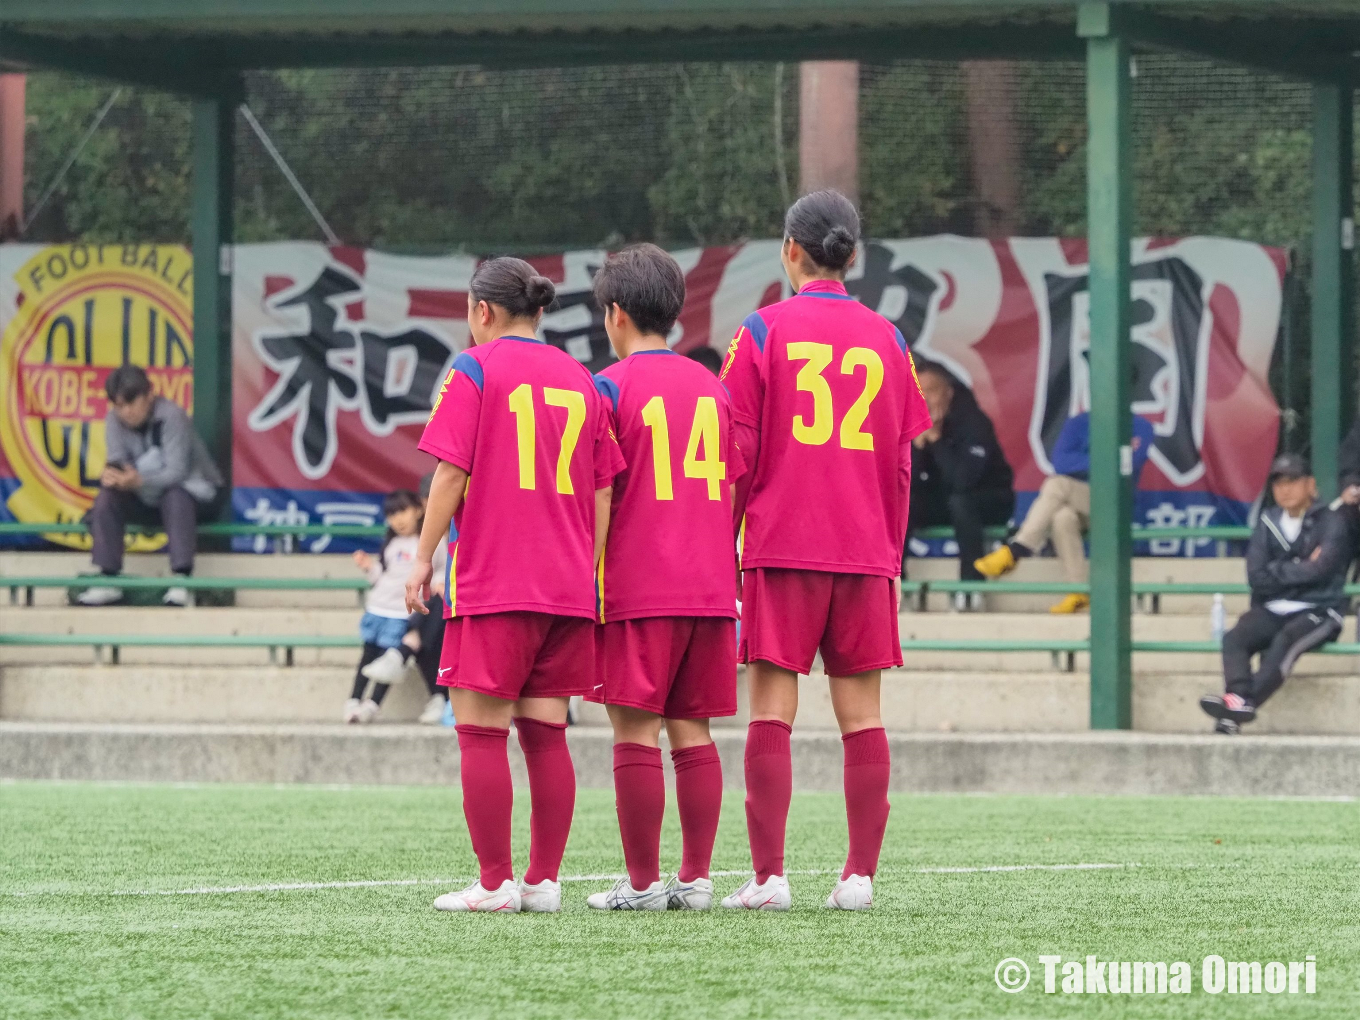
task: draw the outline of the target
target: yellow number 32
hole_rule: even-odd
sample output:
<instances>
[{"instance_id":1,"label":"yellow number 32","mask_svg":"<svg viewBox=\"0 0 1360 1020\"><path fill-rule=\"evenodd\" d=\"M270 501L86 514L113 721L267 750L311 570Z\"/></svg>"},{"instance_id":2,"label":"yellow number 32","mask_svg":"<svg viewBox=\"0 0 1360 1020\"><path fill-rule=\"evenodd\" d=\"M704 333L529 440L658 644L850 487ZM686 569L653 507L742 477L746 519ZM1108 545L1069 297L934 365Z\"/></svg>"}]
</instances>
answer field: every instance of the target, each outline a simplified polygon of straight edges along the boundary
<instances>
[{"instance_id":1,"label":"yellow number 32","mask_svg":"<svg viewBox=\"0 0 1360 1020\"><path fill-rule=\"evenodd\" d=\"M813 402L813 415L810 424L802 414L794 416L792 426L794 438L805 445L825 445L831 437L834 421L831 391L823 373L833 360L834 352L832 345L812 342L788 343L787 354L789 361L804 361L795 379L796 389L811 394ZM865 369L864 389L846 413L839 429L839 440L841 448L873 451L873 435L862 430L872 403L882 388L885 368L878 353L868 348L854 347L845 352L840 365L841 375L853 375L860 366Z\"/></svg>"}]
</instances>

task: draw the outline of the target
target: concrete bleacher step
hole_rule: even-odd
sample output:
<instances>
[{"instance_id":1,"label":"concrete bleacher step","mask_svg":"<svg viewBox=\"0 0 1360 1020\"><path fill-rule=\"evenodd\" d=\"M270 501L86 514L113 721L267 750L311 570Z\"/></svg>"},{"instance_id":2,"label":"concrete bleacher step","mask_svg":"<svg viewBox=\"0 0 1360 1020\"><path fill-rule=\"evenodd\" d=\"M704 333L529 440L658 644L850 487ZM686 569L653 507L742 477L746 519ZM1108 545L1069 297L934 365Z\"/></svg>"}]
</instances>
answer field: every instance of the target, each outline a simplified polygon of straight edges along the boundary
<instances>
[{"instance_id":1,"label":"concrete bleacher step","mask_svg":"<svg viewBox=\"0 0 1360 1020\"><path fill-rule=\"evenodd\" d=\"M161 665L79 666L50 664L9 666L0 671L0 717L7 720L142 723L322 723L337 720L355 674L352 657L347 665L278 667L226 665L171 666ZM1089 726L1089 689L1085 673L949 669L886 671L882 691L883 719L889 730L907 732L1081 732ZM1302 673L1293 677L1269 704L1253 731L1267 733L1360 733L1360 684L1355 676L1320 676ZM1222 690L1217 673L1139 672L1134 676L1133 719L1135 729L1164 732L1204 733L1209 722L1196 705L1201 694ZM836 730L827 684L820 674L801 682L798 726L808 730ZM392 689L384 709L384 719L395 722L414 720L427 698L423 683L414 677ZM744 677L739 677L739 715L713 722L717 728L744 727L747 721ZM584 705L583 722L604 726L608 719L600 706Z\"/></svg>"},{"instance_id":2,"label":"concrete bleacher step","mask_svg":"<svg viewBox=\"0 0 1360 1020\"><path fill-rule=\"evenodd\" d=\"M961 792L1023 794L1226 795L1268 797L1351 797L1360 786L1360 738L1331 736L1225 737L1113 732L1069 734L917 734L889 732L892 760L891 789L900 792ZM442 728L387 726L141 725L0 723L0 779L80 781L401 784L458 786L460 762L455 734ZM800 725L793 734L793 782L795 790L841 791L843 752L838 733L805 731ZM580 726L567 731L578 783L583 788L612 789L612 734L606 727ZM727 789L743 789L744 732L715 731ZM527 786L522 754L512 747L509 759L516 786ZM910 824L911 803L895 808L895 824Z\"/></svg>"},{"instance_id":3,"label":"concrete bleacher step","mask_svg":"<svg viewBox=\"0 0 1360 1020\"><path fill-rule=\"evenodd\" d=\"M196 573L199 577L352 578L358 574L348 555L322 554L261 555L233 553L206 553L197 558ZM1132 569L1134 581L1159 582L1240 583L1246 578L1243 563L1240 558L1143 558L1134 559ZM92 569L86 552L0 551L0 575L42 574L49 575L72 575ZM236 594L237 606L268 608L348 608L358 604L352 592L280 591L243 591ZM986 609L995 612L1045 613L1059 595L986 594ZM1057 561L1049 556L1026 559L1007 580L1058 582L1062 579ZM958 579L958 561L942 559L910 559L909 576L914 580ZM1211 595L1162 596L1161 609L1164 615L1207 613L1213 600ZM160 577L168 575L168 561L162 554L131 554L125 568L131 574ZM65 605L66 595L62 589L39 589L34 600L44 606ZM949 611L949 596L936 592L928 599L931 612ZM1242 612L1248 603L1244 596L1228 595L1225 600L1230 613Z\"/></svg>"},{"instance_id":4,"label":"concrete bleacher step","mask_svg":"<svg viewBox=\"0 0 1360 1020\"><path fill-rule=\"evenodd\" d=\"M1133 559L1131 571L1134 582L1165 583L1243 583L1245 579L1244 561L1239 558L1209 558L1141 557ZM1006 594L986 593L984 598L986 609L991 612L1044 613L1062 597L1055 594ZM1050 556L1024 559L1005 581L1061 583L1063 576L1058 561ZM908 559L908 576L912 581L958 580L958 561L949 559ZM1212 594L1161 596L1161 613L1168 615L1208 613L1213 600ZM930 593L927 604L929 612L949 612L952 605L948 593ZM1245 596L1225 595L1225 604L1230 614L1237 614L1247 609L1248 600Z\"/></svg>"}]
</instances>

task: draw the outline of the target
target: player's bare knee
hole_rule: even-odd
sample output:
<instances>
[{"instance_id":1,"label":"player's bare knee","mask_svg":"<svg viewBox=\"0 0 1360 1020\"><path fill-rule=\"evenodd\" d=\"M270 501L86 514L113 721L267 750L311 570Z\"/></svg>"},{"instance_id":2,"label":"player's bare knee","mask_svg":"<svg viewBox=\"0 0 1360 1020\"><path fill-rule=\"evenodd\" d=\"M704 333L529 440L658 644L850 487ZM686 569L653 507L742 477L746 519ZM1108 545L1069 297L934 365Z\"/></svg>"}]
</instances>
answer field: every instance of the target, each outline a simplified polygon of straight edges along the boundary
<instances>
[{"instance_id":1,"label":"player's bare knee","mask_svg":"<svg viewBox=\"0 0 1360 1020\"><path fill-rule=\"evenodd\" d=\"M665 722L669 744L673 750L705 745L712 742L709 719L667 719Z\"/></svg>"},{"instance_id":2,"label":"player's bare knee","mask_svg":"<svg viewBox=\"0 0 1360 1020\"><path fill-rule=\"evenodd\" d=\"M659 746L659 738L662 722L661 716L639 709L627 706L607 705L606 709L612 725L616 743L634 743L652 747Z\"/></svg>"},{"instance_id":3,"label":"player's bare knee","mask_svg":"<svg viewBox=\"0 0 1360 1020\"><path fill-rule=\"evenodd\" d=\"M568 717L569 697L532 697L522 698L512 703L512 710L510 714L514 717L526 718L541 722L556 724L565 724Z\"/></svg>"}]
</instances>

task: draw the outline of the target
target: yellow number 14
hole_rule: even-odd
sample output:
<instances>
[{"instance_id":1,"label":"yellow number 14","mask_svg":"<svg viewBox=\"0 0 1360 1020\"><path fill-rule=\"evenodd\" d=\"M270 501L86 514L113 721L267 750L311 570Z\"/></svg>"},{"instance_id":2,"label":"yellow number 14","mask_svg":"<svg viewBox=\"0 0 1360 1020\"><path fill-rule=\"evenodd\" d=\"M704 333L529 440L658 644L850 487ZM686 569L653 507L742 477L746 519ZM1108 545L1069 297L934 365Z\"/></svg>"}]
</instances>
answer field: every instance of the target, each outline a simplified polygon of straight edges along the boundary
<instances>
[{"instance_id":1,"label":"yellow number 14","mask_svg":"<svg viewBox=\"0 0 1360 1020\"><path fill-rule=\"evenodd\" d=\"M721 459L719 421L715 398L706 396L698 398L682 468L685 477L706 480L709 500L721 500L721 482L726 479L726 465ZM674 498L668 421L663 398L658 395L650 399L642 410L643 423L651 430L656 499L668 501Z\"/></svg>"}]
</instances>

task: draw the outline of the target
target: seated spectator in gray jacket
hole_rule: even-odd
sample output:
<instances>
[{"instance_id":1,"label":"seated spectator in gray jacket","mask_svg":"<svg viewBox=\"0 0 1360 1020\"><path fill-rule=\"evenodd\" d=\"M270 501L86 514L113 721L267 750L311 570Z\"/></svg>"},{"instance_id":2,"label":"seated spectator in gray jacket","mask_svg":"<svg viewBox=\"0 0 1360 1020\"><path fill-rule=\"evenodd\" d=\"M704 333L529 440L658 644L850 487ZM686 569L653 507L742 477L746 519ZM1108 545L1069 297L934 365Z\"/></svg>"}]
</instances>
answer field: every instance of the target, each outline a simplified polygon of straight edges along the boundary
<instances>
[{"instance_id":1,"label":"seated spectator in gray jacket","mask_svg":"<svg viewBox=\"0 0 1360 1020\"><path fill-rule=\"evenodd\" d=\"M156 396L145 370L127 363L111 373L105 383L110 405L106 418L106 466L100 478L100 490L86 519L93 539L92 559L104 576L117 576L123 567L125 527L129 523L163 527L167 535L171 571L186 578L192 573L196 548L196 527L199 514L213 504L224 481L186 412L171 400ZM107 585L99 585L86 589L77 599L82 605L97 606L121 602L123 590ZM168 605L186 606L189 592L178 584L167 589L163 601Z\"/></svg>"},{"instance_id":2,"label":"seated spectator in gray jacket","mask_svg":"<svg viewBox=\"0 0 1360 1020\"><path fill-rule=\"evenodd\" d=\"M1346 526L1341 516L1317 500L1316 482L1301 456L1283 453L1273 463L1269 482L1276 506L1263 510L1249 542L1247 568L1252 606L1224 636L1222 652L1226 693L1202 697L1201 708L1216 720L1215 733L1237 734L1242 724L1255 720L1258 709L1282 684L1301 655L1337 638L1348 603L1343 589L1351 552ZM1252 672L1251 657L1260 652L1259 668Z\"/></svg>"}]
</instances>

